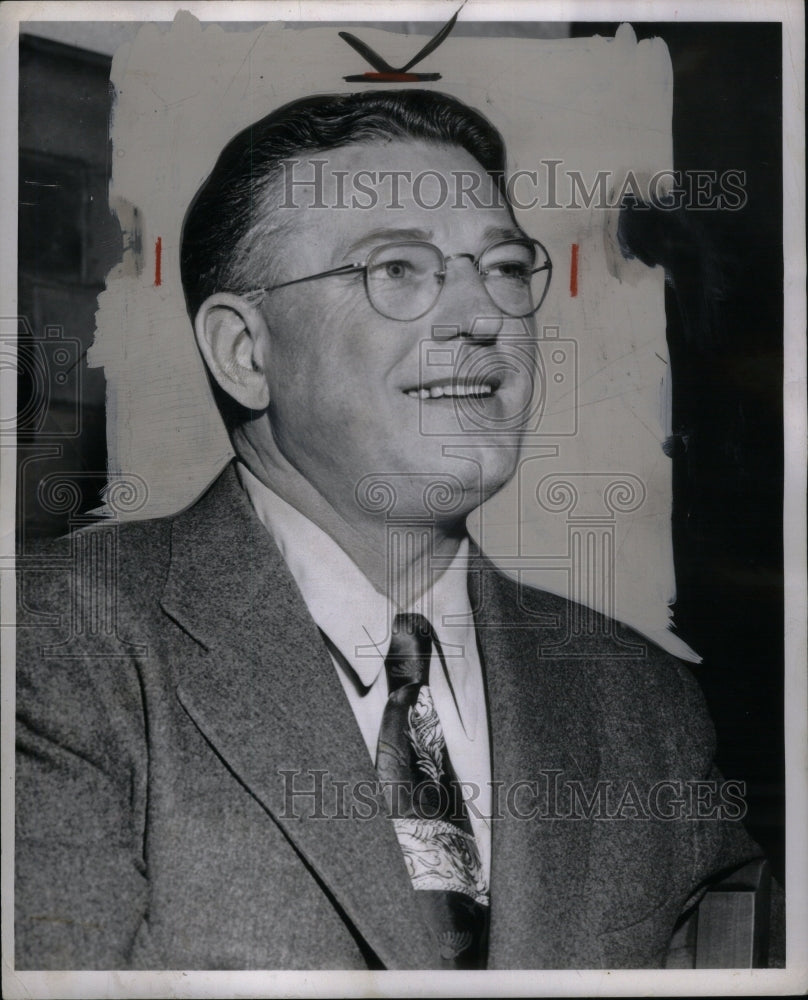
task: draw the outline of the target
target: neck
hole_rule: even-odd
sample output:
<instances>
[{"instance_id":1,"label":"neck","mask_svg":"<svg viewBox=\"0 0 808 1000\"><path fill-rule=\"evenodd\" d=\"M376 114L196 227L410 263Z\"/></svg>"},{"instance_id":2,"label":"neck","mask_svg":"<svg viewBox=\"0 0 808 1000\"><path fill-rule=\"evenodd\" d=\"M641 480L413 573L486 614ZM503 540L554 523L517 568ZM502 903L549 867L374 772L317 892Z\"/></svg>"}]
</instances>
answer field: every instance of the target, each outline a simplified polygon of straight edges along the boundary
<instances>
[{"instance_id":1,"label":"neck","mask_svg":"<svg viewBox=\"0 0 808 1000\"><path fill-rule=\"evenodd\" d=\"M462 541L466 537L465 518L442 522L429 518L390 522L384 514L372 515L341 511L329 501L279 453L268 454L266 448L256 449L249 441L234 434L233 442L239 459L257 479L324 531L337 543L378 591L388 597L397 608L406 609L436 582L454 558Z\"/></svg>"}]
</instances>

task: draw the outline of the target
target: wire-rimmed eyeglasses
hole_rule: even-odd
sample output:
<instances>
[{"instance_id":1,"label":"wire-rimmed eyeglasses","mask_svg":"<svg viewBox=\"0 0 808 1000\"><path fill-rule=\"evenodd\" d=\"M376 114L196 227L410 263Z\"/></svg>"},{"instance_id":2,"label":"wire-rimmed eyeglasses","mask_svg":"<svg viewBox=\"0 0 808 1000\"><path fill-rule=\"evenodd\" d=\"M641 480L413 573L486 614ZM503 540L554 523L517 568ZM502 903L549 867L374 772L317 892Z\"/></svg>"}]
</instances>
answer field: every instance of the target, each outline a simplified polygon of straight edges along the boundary
<instances>
[{"instance_id":1,"label":"wire-rimmed eyeglasses","mask_svg":"<svg viewBox=\"0 0 808 1000\"><path fill-rule=\"evenodd\" d=\"M428 313L437 303L446 278L446 265L451 261L464 258L469 260L476 269L493 304L508 317L525 318L538 311L546 296L552 270L549 254L538 240L525 237L500 240L491 243L476 257L470 253L459 253L445 256L439 248L428 242L408 241L386 244L373 248L365 261L349 263L332 269L241 294L267 294L292 285L339 275L363 273L366 293L373 308L385 318L402 321L417 320Z\"/></svg>"}]
</instances>

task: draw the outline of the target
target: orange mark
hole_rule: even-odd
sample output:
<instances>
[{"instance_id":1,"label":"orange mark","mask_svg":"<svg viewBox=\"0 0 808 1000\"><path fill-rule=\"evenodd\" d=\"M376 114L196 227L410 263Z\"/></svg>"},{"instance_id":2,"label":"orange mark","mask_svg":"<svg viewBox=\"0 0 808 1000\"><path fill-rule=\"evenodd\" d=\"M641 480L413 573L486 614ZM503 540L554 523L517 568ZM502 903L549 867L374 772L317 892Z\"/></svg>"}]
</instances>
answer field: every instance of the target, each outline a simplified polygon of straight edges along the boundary
<instances>
[{"instance_id":1,"label":"orange mark","mask_svg":"<svg viewBox=\"0 0 808 1000\"><path fill-rule=\"evenodd\" d=\"M162 246L162 241L161 237L158 237L155 245L155 279L154 283L156 287L161 285L161 268Z\"/></svg>"},{"instance_id":2,"label":"orange mark","mask_svg":"<svg viewBox=\"0 0 808 1000\"><path fill-rule=\"evenodd\" d=\"M574 242L571 246L570 279L570 293L571 297L576 297L578 293L578 265L579 245Z\"/></svg>"}]
</instances>

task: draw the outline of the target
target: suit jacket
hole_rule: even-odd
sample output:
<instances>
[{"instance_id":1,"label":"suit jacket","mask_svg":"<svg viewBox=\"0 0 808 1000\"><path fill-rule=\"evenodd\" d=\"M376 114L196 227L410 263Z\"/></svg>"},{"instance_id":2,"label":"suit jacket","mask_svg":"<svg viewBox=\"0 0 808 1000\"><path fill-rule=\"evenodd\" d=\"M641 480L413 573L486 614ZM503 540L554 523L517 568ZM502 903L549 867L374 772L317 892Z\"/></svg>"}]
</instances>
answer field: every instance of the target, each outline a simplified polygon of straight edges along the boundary
<instances>
[{"instance_id":1,"label":"suit jacket","mask_svg":"<svg viewBox=\"0 0 808 1000\"><path fill-rule=\"evenodd\" d=\"M160 968L279 969L431 968L439 965L434 944L421 920L391 821L369 803L376 774L327 651L277 548L254 514L230 467L195 505L173 518L93 528L64 540L21 576L17 659L19 727L16 828L16 967L24 969ZM739 825L691 802L682 819L666 819L671 802L712 776L713 732L696 683L680 662L631 633L549 594L518 586L477 555L468 577L488 698L493 776L501 815L493 820L489 968L580 968L661 966L675 920L708 877L760 854ZM664 794L649 808L654 787Z\"/></svg>"}]
</instances>

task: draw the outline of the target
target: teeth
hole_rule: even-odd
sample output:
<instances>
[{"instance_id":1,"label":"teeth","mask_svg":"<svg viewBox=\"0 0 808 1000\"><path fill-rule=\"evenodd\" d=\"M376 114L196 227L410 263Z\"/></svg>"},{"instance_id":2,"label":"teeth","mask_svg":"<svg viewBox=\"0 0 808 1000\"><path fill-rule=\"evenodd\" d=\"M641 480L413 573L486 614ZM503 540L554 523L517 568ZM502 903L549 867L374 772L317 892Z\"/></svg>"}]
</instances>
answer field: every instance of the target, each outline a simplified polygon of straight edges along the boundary
<instances>
[{"instance_id":1,"label":"teeth","mask_svg":"<svg viewBox=\"0 0 808 1000\"><path fill-rule=\"evenodd\" d=\"M449 384L442 386L433 386L429 389L425 388L407 390L406 393L410 398L435 399L447 397L491 396L494 390L490 384L481 384L472 386L456 384Z\"/></svg>"}]
</instances>

